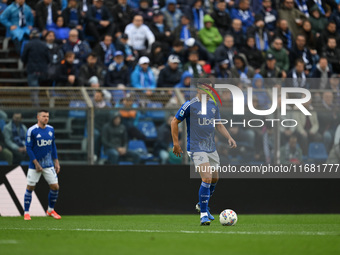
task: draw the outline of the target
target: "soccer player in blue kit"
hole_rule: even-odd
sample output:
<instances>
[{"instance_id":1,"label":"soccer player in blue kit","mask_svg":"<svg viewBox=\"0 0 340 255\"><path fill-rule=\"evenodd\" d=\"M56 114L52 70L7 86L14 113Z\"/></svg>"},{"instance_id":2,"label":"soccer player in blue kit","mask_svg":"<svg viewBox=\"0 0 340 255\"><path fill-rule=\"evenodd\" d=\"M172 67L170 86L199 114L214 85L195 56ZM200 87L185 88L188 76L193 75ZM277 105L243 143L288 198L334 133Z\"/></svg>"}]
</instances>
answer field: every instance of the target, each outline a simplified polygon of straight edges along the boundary
<instances>
[{"instance_id":1,"label":"soccer player in blue kit","mask_svg":"<svg viewBox=\"0 0 340 255\"><path fill-rule=\"evenodd\" d=\"M37 116L38 123L29 128L26 135L26 146L30 161L27 177L27 187L24 199L24 207L25 211L24 216L24 220L31 220L29 210L32 198L32 193L42 174L50 187L50 191L48 197L48 209L46 212L47 216L50 216L56 219L61 219L61 216L56 213L54 209L54 206L57 200L59 191L58 179L57 175L60 171L60 167L57 155L57 151L55 143L55 139L54 128L47 124L49 120L49 112L46 110L39 110Z\"/></svg>"},{"instance_id":2,"label":"soccer player in blue kit","mask_svg":"<svg viewBox=\"0 0 340 255\"><path fill-rule=\"evenodd\" d=\"M223 124L216 124L214 128L213 123L207 124L203 119L209 120L214 119L220 119L220 114L219 109L212 99L208 99L208 96L204 90L209 90L208 86L212 86L212 82L208 79L199 79L197 86L198 88L196 97L184 103L179 110L171 123L171 127L173 142L173 152L176 156L180 157L183 152L179 144L178 137L178 124L186 118L187 130L187 152L189 156L193 161L196 169L198 167L202 182L199 191L199 202L195 207L200 210L200 221L201 225L210 225L210 223L214 218L209 211L208 202L215 189L218 179L218 171L210 171L210 166L214 166L215 170L219 164L219 157L216 148L214 139L215 135L215 128L226 138L228 139L229 146L232 148L236 148L236 143ZM206 115L202 115L201 103L203 94L207 95L207 100Z\"/></svg>"}]
</instances>

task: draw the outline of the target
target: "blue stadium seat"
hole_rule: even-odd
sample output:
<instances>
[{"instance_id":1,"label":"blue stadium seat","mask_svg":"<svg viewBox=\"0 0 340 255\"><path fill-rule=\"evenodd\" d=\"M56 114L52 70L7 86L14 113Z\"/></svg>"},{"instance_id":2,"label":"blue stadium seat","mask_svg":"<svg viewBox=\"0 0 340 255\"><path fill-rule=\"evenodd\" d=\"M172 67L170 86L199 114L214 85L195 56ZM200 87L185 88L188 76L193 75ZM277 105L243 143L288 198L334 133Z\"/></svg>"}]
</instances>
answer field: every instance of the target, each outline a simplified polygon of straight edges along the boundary
<instances>
[{"instance_id":1,"label":"blue stadium seat","mask_svg":"<svg viewBox=\"0 0 340 255\"><path fill-rule=\"evenodd\" d=\"M160 121L165 119L165 112L163 111L147 111L146 113L146 117L152 118L153 120ZM150 108L156 108L161 109L163 108L163 104L158 102L150 102L152 103L147 103L147 107Z\"/></svg>"},{"instance_id":2,"label":"blue stadium seat","mask_svg":"<svg viewBox=\"0 0 340 255\"><path fill-rule=\"evenodd\" d=\"M30 162L28 161L21 161L20 164L22 166L28 166Z\"/></svg>"},{"instance_id":3,"label":"blue stadium seat","mask_svg":"<svg viewBox=\"0 0 340 255\"><path fill-rule=\"evenodd\" d=\"M131 150L137 152L140 156L143 161L144 159L144 161L153 159L154 157L153 155L148 153L146 146L144 142L145 141L139 140L130 140L128 146L128 150Z\"/></svg>"},{"instance_id":4,"label":"blue stadium seat","mask_svg":"<svg viewBox=\"0 0 340 255\"><path fill-rule=\"evenodd\" d=\"M5 120L1 119L0 120L0 130L3 131L3 129L6 124Z\"/></svg>"},{"instance_id":5,"label":"blue stadium seat","mask_svg":"<svg viewBox=\"0 0 340 255\"><path fill-rule=\"evenodd\" d=\"M121 90L112 90L111 92L113 100L115 103L119 103L121 99L125 97L125 91Z\"/></svg>"},{"instance_id":6,"label":"blue stadium seat","mask_svg":"<svg viewBox=\"0 0 340 255\"><path fill-rule=\"evenodd\" d=\"M313 159L320 162L321 161L326 161L328 157L327 151L323 143L314 142L316 143L311 143L309 144L308 157L311 159Z\"/></svg>"},{"instance_id":7,"label":"blue stadium seat","mask_svg":"<svg viewBox=\"0 0 340 255\"><path fill-rule=\"evenodd\" d=\"M6 161L0 161L0 165L5 166L3 165L8 165L8 162Z\"/></svg>"},{"instance_id":8,"label":"blue stadium seat","mask_svg":"<svg viewBox=\"0 0 340 255\"><path fill-rule=\"evenodd\" d=\"M101 147L101 151L100 158L102 159L106 159L104 160L108 159L108 157L104 152L104 146Z\"/></svg>"},{"instance_id":9,"label":"blue stadium seat","mask_svg":"<svg viewBox=\"0 0 340 255\"><path fill-rule=\"evenodd\" d=\"M86 111L84 110L70 110L69 113L69 117L78 118L86 118ZM72 108L85 108L87 107L86 102L77 100L72 100L71 102L70 100L69 107Z\"/></svg>"},{"instance_id":10,"label":"blue stadium seat","mask_svg":"<svg viewBox=\"0 0 340 255\"><path fill-rule=\"evenodd\" d=\"M117 164L120 165L133 165L133 163L129 161L121 161Z\"/></svg>"},{"instance_id":11,"label":"blue stadium seat","mask_svg":"<svg viewBox=\"0 0 340 255\"><path fill-rule=\"evenodd\" d=\"M155 125L152 121L140 121L137 126L138 130L139 130L144 134L147 139L156 139L157 137L157 131Z\"/></svg>"},{"instance_id":12,"label":"blue stadium seat","mask_svg":"<svg viewBox=\"0 0 340 255\"><path fill-rule=\"evenodd\" d=\"M145 162L145 165L159 165L160 163L156 161L149 161Z\"/></svg>"}]
</instances>

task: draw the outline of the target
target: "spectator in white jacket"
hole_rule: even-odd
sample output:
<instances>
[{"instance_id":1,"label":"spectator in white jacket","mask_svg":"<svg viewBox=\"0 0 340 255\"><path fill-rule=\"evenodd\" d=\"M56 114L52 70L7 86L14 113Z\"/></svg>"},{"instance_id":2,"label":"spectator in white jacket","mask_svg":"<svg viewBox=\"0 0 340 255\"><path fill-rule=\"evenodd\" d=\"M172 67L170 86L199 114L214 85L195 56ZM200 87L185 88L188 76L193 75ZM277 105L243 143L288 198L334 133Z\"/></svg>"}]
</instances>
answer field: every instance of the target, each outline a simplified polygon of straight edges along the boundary
<instances>
[{"instance_id":1,"label":"spectator in white jacket","mask_svg":"<svg viewBox=\"0 0 340 255\"><path fill-rule=\"evenodd\" d=\"M151 46L155 41L155 37L151 30L145 25L143 23L143 17L140 15L135 15L133 19L133 22L126 26L125 30L125 34L129 35L128 36L128 45L132 46L133 49L138 52L138 55L141 56L146 54L150 52ZM146 44L146 40L147 42L147 47Z\"/></svg>"}]
</instances>

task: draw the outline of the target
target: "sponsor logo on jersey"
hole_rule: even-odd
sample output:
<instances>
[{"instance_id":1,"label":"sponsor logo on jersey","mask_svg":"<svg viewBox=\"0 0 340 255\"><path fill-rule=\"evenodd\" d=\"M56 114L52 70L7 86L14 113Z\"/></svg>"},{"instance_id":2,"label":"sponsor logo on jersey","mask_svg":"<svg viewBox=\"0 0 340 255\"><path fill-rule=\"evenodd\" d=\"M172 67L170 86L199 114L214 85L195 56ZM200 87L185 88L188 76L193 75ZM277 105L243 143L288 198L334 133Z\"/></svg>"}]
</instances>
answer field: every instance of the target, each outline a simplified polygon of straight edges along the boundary
<instances>
[{"instance_id":1,"label":"sponsor logo on jersey","mask_svg":"<svg viewBox=\"0 0 340 255\"><path fill-rule=\"evenodd\" d=\"M48 146L52 144L52 140L51 139L47 140L41 139L43 140L39 140L38 139L37 144L39 147Z\"/></svg>"}]
</instances>

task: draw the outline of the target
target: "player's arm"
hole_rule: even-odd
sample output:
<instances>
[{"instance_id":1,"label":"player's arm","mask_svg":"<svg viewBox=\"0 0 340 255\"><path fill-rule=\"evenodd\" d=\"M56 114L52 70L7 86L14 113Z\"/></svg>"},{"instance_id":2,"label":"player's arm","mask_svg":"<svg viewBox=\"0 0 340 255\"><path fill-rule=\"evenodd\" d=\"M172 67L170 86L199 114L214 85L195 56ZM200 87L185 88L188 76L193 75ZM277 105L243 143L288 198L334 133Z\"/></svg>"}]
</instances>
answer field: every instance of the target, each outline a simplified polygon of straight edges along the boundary
<instances>
[{"instance_id":1,"label":"player's arm","mask_svg":"<svg viewBox=\"0 0 340 255\"><path fill-rule=\"evenodd\" d=\"M178 129L178 125L181 121L182 120L178 120L175 116L171 122L171 131L173 142L173 152L177 157L181 157L181 153L183 153L183 152L179 144L178 136L179 134Z\"/></svg>"},{"instance_id":2,"label":"player's arm","mask_svg":"<svg viewBox=\"0 0 340 255\"><path fill-rule=\"evenodd\" d=\"M237 145L235 141L231 136L228 131L223 124L218 124L217 123L216 128L222 136L224 136L227 140L228 138L228 142L231 148L236 148L237 146Z\"/></svg>"},{"instance_id":3,"label":"player's arm","mask_svg":"<svg viewBox=\"0 0 340 255\"><path fill-rule=\"evenodd\" d=\"M60 172L60 166L57 154L57 150L55 142L55 136L53 136L52 145L52 156L54 163L54 167L57 174Z\"/></svg>"},{"instance_id":4,"label":"player's arm","mask_svg":"<svg viewBox=\"0 0 340 255\"><path fill-rule=\"evenodd\" d=\"M26 136L26 150L28 155L30 159L33 163L35 166L36 171L41 172L43 170L38 161L37 160L32 148L34 143L34 141L33 143L34 138L31 133L31 131L27 131Z\"/></svg>"}]
</instances>

